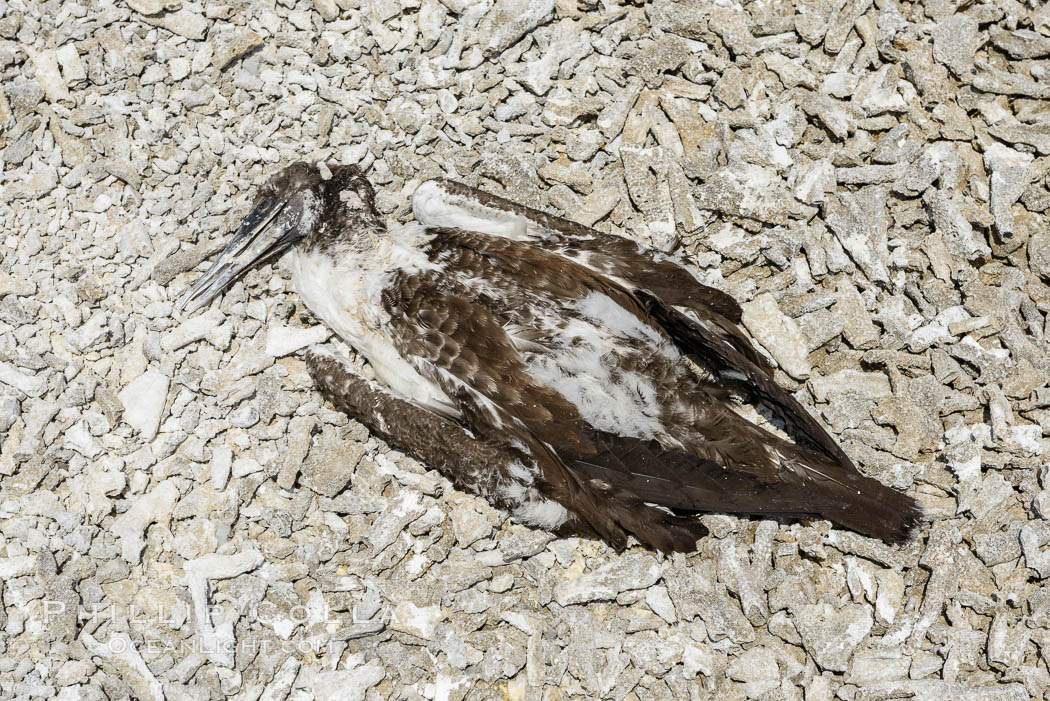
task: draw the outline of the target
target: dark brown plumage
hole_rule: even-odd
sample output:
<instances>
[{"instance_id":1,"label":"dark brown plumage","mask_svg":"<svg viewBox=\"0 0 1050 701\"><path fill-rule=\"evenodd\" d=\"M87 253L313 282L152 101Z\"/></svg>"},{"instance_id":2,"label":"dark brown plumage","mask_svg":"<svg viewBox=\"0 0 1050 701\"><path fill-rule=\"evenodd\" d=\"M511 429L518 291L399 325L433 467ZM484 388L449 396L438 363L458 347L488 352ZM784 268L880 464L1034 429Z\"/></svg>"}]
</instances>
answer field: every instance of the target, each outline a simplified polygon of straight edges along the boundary
<instances>
[{"instance_id":1,"label":"dark brown plumage","mask_svg":"<svg viewBox=\"0 0 1050 701\"><path fill-rule=\"evenodd\" d=\"M581 500L572 511L583 514L589 529L615 544L622 544L625 530L650 543L667 538L649 531L668 528L663 520L647 529L645 518L588 519L590 501L606 502L609 492L688 512L723 511L791 516L820 515L859 531L894 542L905 539L919 514L912 499L859 474L838 445L792 396L771 380L772 369L734 325L705 302L710 298L727 307L722 293L710 296L698 282L675 298L705 312L704 320L694 322L646 289L631 290L544 247L446 227L437 231L427 250L431 259L481 276L509 294L472 296L455 278L420 275L398 277L384 296L385 309L405 332L397 341L402 354L418 358L443 371L434 378L464 406L490 401L516 426L489 425L489 432L513 431L523 440L537 439L553 448L552 462L564 462L570 476L548 481L556 498ZM530 350L517 348L504 327L530 330L529 340L543 348L557 342L557 328L547 335L535 325L531 310L561 304L557 316L571 316L565 302L580 299L594 290L609 296L672 343L721 370L736 370L745 376L753 398L765 401L813 447L797 446L745 421L717 397L721 393L679 364L654 358L651 347L638 346L616 360L648 363L645 371L661 395L690 397L689 411L663 417L682 449L596 430L561 396L529 375L522 358ZM632 272L617 241L621 263L611 270L628 279ZM485 413L476 409L469 414L472 427L485 424Z\"/></svg>"},{"instance_id":2,"label":"dark brown plumage","mask_svg":"<svg viewBox=\"0 0 1050 701\"><path fill-rule=\"evenodd\" d=\"M456 488L487 495L496 507L511 510L514 505L499 498L499 481L507 463L523 460L540 469L532 457L499 436L486 439L475 436L459 422L447 419L394 396L387 390L355 373L346 362L327 352L311 350L306 359L309 371L320 390L336 407L363 422L371 432L393 445L403 448L416 459L446 475ZM586 486L576 488L585 491L594 508L609 513L603 535L586 520L575 515L559 529L562 535L582 534L596 537L611 537L610 543L621 549L626 546L626 533L636 534L645 545L667 552L693 550L697 539L707 534L707 529L697 519L679 516L646 504L630 489L613 487L594 477ZM394 422L382 417L397 417Z\"/></svg>"},{"instance_id":3,"label":"dark brown plumage","mask_svg":"<svg viewBox=\"0 0 1050 701\"><path fill-rule=\"evenodd\" d=\"M647 250L632 242L446 180L424 183L412 201L419 225L388 231L375 210L372 188L356 168L334 168L331 181L314 178L309 166L298 165L274 179L230 248L253 246L269 259L294 245L294 281L306 304L366 357L387 386L362 379L335 358L313 353L307 362L324 395L393 444L445 473L457 486L481 494L519 519L554 530L601 537L621 549L630 535L661 551L692 550L705 529L694 517L700 512L816 516L893 543L905 540L922 515L913 499L862 475L834 440L795 398L774 382L771 366L737 327L741 308L729 295L697 282L681 258ZM783 439L745 420L733 410L727 384L750 401L766 404L787 426L795 441ZM278 245L244 244L246 226L258 237L259 222L277 215L283 213ZM698 375L685 357L697 358L713 375ZM194 290L222 290L218 282L203 279ZM242 268L226 263L222 275L234 277Z\"/></svg>"}]
</instances>

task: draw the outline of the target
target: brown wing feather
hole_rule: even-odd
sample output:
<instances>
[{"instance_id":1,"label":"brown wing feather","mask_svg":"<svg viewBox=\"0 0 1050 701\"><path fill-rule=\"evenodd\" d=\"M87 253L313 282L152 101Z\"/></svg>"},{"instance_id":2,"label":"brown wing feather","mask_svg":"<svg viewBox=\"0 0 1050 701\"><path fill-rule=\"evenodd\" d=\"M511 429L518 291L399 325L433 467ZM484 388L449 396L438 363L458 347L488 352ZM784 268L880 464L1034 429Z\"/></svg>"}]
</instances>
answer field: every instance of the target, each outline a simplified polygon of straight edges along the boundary
<instances>
[{"instance_id":1,"label":"brown wing feather","mask_svg":"<svg viewBox=\"0 0 1050 701\"><path fill-rule=\"evenodd\" d=\"M825 457L794 446L784 446L785 459L817 468L811 472L781 471L777 482L765 482L749 472L726 469L720 465L649 442L642 442L617 436L607 436L597 440L601 447L599 453L583 459L566 458L581 477L613 484L644 502L657 503L683 512L721 512L788 517L819 516L863 534L890 542L905 542L923 518L922 510L914 499L855 471L845 471Z\"/></svg>"},{"instance_id":2,"label":"brown wing feather","mask_svg":"<svg viewBox=\"0 0 1050 701\"><path fill-rule=\"evenodd\" d=\"M550 444L589 455L597 452L576 409L550 388L532 381L516 349L494 313L422 276L403 276L396 278L383 298L387 310L401 334L396 340L403 355L418 359L421 371L436 381L461 409L464 424L481 440L491 442L496 437L531 457L542 472L541 493L565 506L572 516L562 530L597 535L618 549L626 547L628 533L643 543L665 551L694 550L696 539L704 533L703 526L642 503L638 498L603 482L581 478L576 470L566 464Z\"/></svg>"},{"instance_id":3,"label":"brown wing feather","mask_svg":"<svg viewBox=\"0 0 1050 701\"><path fill-rule=\"evenodd\" d=\"M583 440L573 429L581 421L576 409L550 388L532 381L517 350L496 315L483 305L473 302L466 291L423 276L399 275L384 294L384 305L400 335L395 340L404 356L416 359L420 369L451 394L467 389L477 393L493 406L508 412L510 416L536 431L541 440L557 435L570 440Z\"/></svg>"},{"instance_id":4,"label":"brown wing feather","mask_svg":"<svg viewBox=\"0 0 1050 701\"><path fill-rule=\"evenodd\" d=\"M383 302L401 336L396 342L403 356L420 359L420 370L434 379L458 402L473 432L509 432L542 459L548 494L582 518L597 533L619 547L624 529L638 533L627 521L633 504L645 501L691 510L720 510L750 513L819 514L889 541L903 539L919 514L913 500L859 474L830 437L794 399L773 383L766 368L736 348L743 336L729 343L702 338L730 368L740 369L831 456L781 440L736 415L703 388L702 383L677 375L658 378L662 401L693 406L692 418L682 412L679 429L689 453L598 431L562 395L531 377L497 310L561 299L579 299L591 291L601 291L650 327L670 326L681 344L705 345L688 334L703 334L695 325L679 330L685 316L653 302L651 295L631 292L594 271L528 244L474 232L440 228L429 246L431 259L447 267L443 276L401 275L388 290ZM651 517L641 519L655 529L645 536L667 544L670 525L653 526ZM481 276L488 284L476 296L459 281ZM494 289L511 297L499 300L484 300Z\"/></svg>"},{"instance_id":5,"label":"brown wing feather","mask_svg":"<svg viewBox=\"0 0 1050 701\"><path fill-rule=\"evenodd\" d=\"M537 210L449 179L441 179L436 182L448 192L471 199L484 206L518 215L542 230L530 241L532 245L572 258L607 277L615 279L631 289L647 290L669 304L690 308L702 315L717 313L735 323L740 321L741 309L738 303L728 294L699 282L685 267L686 263L679 257L654 251L620 236L600 232L582 224Z\"/></svg>"},{"instance_id":6,"label":"brown wing feather","mask_svg":"<svg viewBox=\"0 0 1050 701\"><path fill-rule=\"evenodd\" d=\"M498 258L504 268L511 268L517 275L503 282L509 287L522 279L562 296L580 297L587 291L598 290L648 323L662 327L686 353L697 354L720 370L740 372L748 381L743 386L752 397L764 400L805 439L849 470L857 468L826 431L795 399L772 379L772 367L734 323L739 320L740 309L735 300L721 292L699 284L686 270L671 262L652 260L653 252L640 249L636 244L620 237L601 233L583 225L535 210L486 193L472 191L474 197L486 204L517 213L560 235L571 238L575 249L596 254L589 256L585 267L598 268L600 260L618 261L615 265L609 264L605 275L581 276L580 266L570 265L563 259L542 255L539 249L557 248L557 234L551 234L528 245L508 239L454 229L439 229L440 235L462 251ZM621 278L638 286L633 294L605 276ZM691 308L701 313L693 320L675 306ZM451 181L442 181L450 189L461 188L466 195L467 187Z\"/></svg>"},{"instance_id":7,"label":"brown wing feather","mask_svg":"<svg viewBox=\"0 0 1050 701\"><path fill-rule=\"evenodd\" d=\"M485 294L472 296L465 288L449 289L440 303L466 326L475 327L475 318L485 314L487 324L503 324L508 315L527 326L531 308L555 308L558 315L571 313L567 305L594 292L605 296L673 346L673 341L636 293L582 265L526 243L459 229L435 228L430 255L444 265L450 277L481 277L512 299L485 300ZM654 348L643 345L633 348L621 347L602 361L617 364L620 371L640 373L651 382L665 411L661 417L669 437L681 442L702 459L756 474L766 481L776 481L781 468L766 449L766 435L734 413L720 398L721 389L706 386L684 364L656 353ZM513 341L507 338L498 354L486 354L485 363L541 389L531 397L561 408L558 423L547 423L547 417L530 409L516 417L559 452L582 456L598 453L591 438L593 429L562 396L529 376ZM455 370L456 376L481 390L487 397L506 407L528 399L517 396L520 381L509 376L495 379L483 378L484 387L473 383L474 365L471 353L466 366ZM477 338L472 331L462 335L483 348L491 345L488 338ZM426 294L417 296L428 304L439 295L436 286ZM448 345L459 350L460 342L454 341ZM490 395L490 389L498 392L500 397Z\"/></svg>"},{"instance_id":8,"label":"brown wing feather","mask_svg":"<svg viewBox=\"0 0 1050 701\"><path fill-rule=\"evenodd\" d=\"M639 294L648 311L672 336L684 352L698 355L706 362L723 371L737 371L747 379L741 386L751 398L764 400L774 411L806 440L839 463L843 469L856 470L855 465L830 435L795 398L773 380L768 362L760 355L738 329L715 318L693 320L654 297L643 292Z\"/></svg>"},{"instance_id":9,"label":"brown wing feather","mask_svg":"<svg viewBox=\"0 0 1050 701\"><path fill-rule=\"evenodd\" d=\"M512 461L526 459L520 451L497 437L493 439L479 439L459 423L394 395L382 387L354 373L346 363L331 353L311 349L306 355L307 369L324 397L365 425L371 432L449 478L457 488L480 494L493 501L497 507L509 509L514 505L501 500L500 483L513 479L508 468Z\"/></svg>"}]
</instances>

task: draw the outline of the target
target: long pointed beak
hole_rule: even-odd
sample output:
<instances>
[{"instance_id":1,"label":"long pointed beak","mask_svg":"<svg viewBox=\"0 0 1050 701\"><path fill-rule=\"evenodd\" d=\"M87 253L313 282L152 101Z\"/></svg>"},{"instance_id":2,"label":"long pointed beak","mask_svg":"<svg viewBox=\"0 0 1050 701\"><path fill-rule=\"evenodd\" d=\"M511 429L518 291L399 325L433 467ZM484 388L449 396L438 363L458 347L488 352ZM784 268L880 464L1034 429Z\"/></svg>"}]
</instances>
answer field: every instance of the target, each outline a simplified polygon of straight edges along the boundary
<instances>
[{"instance_id":1,"label":"long pointed beak","mask_svg":"<svg viewBox=\"0 0 1050 701\"><path fill-rule=\"evenodd\" d=\"M294 241L289 235L289 229L294 230L296 222L283 221L275 227L275 221L287 203L286 199L268 195L263 197L243 219L235 235L206 273L182 295L175 308L176 313L184 311L191 313L205 306L253 268L267 262L287 249Z\"/></svg>"}]
</instances>

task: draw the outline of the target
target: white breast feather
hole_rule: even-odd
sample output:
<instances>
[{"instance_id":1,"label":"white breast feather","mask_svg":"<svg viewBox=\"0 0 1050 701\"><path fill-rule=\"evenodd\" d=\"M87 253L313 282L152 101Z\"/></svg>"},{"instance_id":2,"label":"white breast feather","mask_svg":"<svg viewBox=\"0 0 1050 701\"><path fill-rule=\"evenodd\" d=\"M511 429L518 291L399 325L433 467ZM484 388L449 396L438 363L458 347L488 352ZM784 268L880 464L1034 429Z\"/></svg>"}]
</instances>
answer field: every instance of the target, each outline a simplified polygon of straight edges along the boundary
<instances>
[{"instance_id":1,"label":"white breast feather","mask_svg":"<svg viewBox=\"0 0 1050 701\"><path fill-rule=\"evenodd\" d=\"M335 255L325 252L295 250L290 258L294 286L308 308L341 337L366 357L379 379L401 397L448 415L456 413L452 401L435 385L424 377L400 355L385 328L389 319L381 304L381 296L397 272L440 272L428 259L421 249L429 239L421 225L409 225L378 238L374 249L362 252L348 249Z\"/></svg>"},{"instance_id":2,"label":"white breast feather","mask_svg":"<svg viewBox=\"0 0 1050 701\"><path fill-rule=\"evenodd\" d=\"M522 522L550 530L561 526L568 518L568 510L558 502L543 497L526 502L521 506L512 511L512 516Z\"/></svg>"}]
</instances>

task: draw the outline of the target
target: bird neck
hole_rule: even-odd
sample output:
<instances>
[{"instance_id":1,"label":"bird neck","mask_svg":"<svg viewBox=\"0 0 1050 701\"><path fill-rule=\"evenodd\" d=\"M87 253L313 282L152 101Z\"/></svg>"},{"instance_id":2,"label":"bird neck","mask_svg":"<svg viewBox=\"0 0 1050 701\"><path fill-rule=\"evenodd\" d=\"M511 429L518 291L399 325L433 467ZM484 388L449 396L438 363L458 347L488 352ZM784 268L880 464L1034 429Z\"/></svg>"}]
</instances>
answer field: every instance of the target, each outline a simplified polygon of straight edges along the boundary
<instances>
[{"instance_id":1,"label":"bird neck","mask_svg":"<svg viewBox=\"0 0 1050 701\"><path fill-rule=\"evenodd\" d=\"M374 200L369 191L362 192L354 188L332 189L325 193L324 210L305 244L304 249L324 252L338 250L364 253L376 248L387 233L386 223L375 207Z\"/></svg>"}]
</instances>

